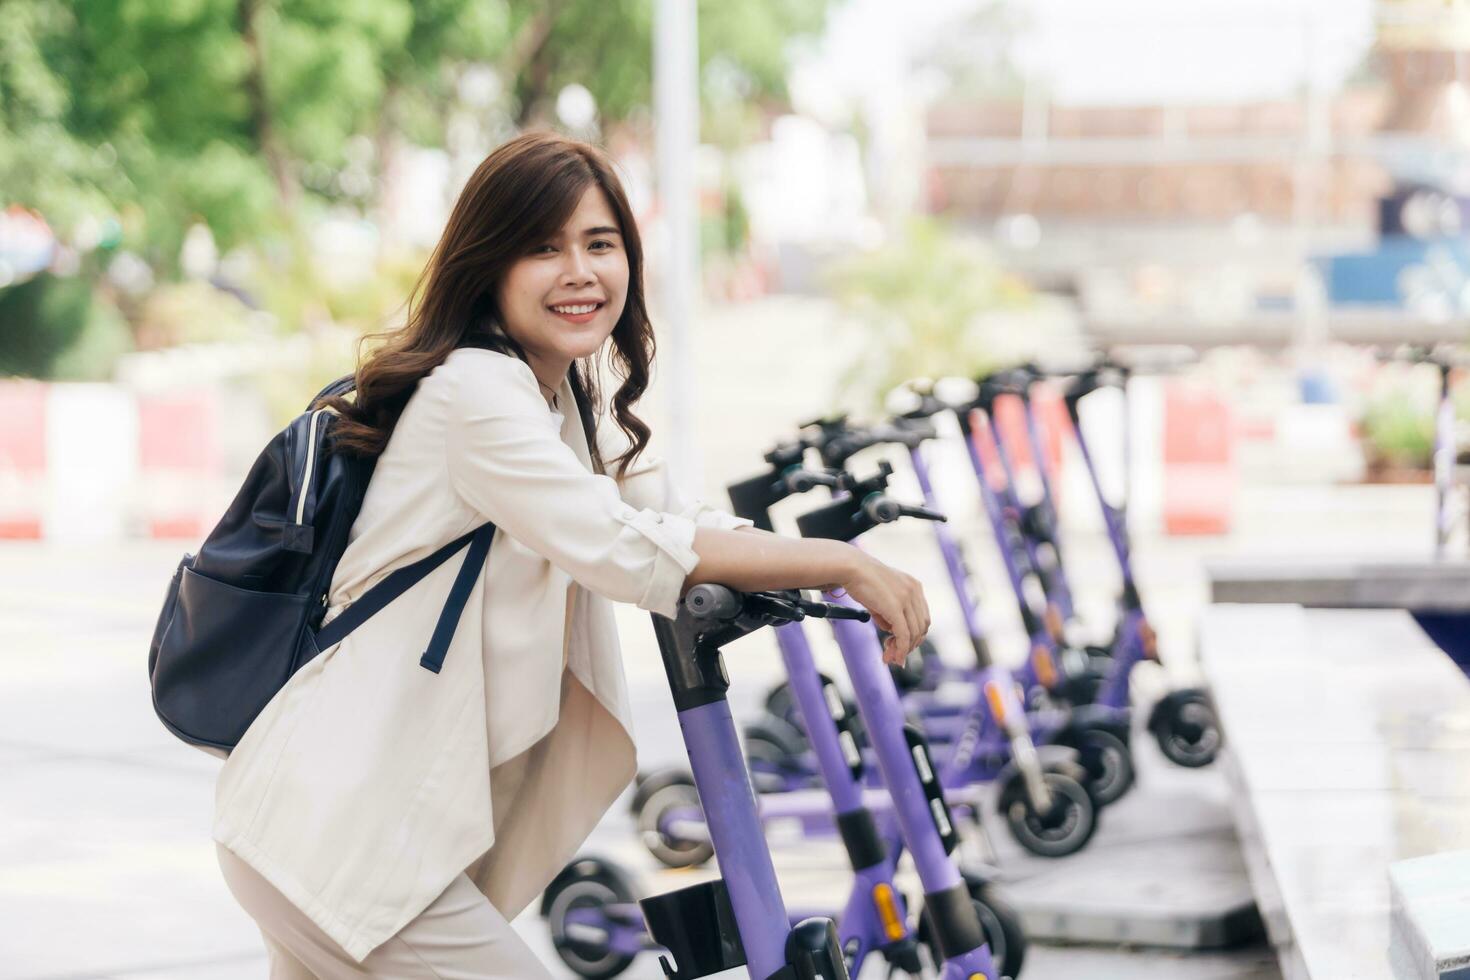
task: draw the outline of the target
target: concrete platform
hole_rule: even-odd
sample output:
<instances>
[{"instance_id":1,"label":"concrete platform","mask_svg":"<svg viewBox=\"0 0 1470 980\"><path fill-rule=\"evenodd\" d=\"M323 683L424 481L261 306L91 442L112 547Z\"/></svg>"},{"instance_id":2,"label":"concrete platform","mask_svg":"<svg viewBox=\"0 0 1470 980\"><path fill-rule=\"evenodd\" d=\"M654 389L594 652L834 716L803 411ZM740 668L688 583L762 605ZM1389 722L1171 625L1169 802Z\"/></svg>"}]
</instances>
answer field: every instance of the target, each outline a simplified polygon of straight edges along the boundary
<instances>
[{"instance_id":1,"label":"concrete platform","mask_svg":"<svg viewBox=\"0 0 1470 980\"><path fill-rule=\"evenodd\" d=\"M1081 853L1057 861L1029 855L1013 844L1003 828L993 829L1008 899L1022 912L1028 936L1036 942L1105 944L1189 950L1229 948L1255 942L1264 934L1228 807L1228 790L1222 774L1214 770L1183 771L1165 760L1151 740L1142 735L1134 742L1140 782L1130 794L1101 814L1098 834Z\"/></svg>"},{"instance_id":2,"label":"concrete platform","mask_svg":"<svg viewBox=\"0 0 1470 980\"><path fill-rule=\"evenodd\" d=\"M1211 601L1218 603L1251 603L1292 604L1306 607L1347 609L1366 608L1406 609L1423 612L1470 612L1470 562L1462 560L1424 561L1334 558L1306 559L1296 557L1281 559L1216 559L1205 563L1211 586Z\"/></svg>"},{"instance_id":3,"label":"concrete platform","mask_svg":"<svg viewBox=\"0 0 1470 980\"><path fill-rule=\"evenodd\" d=\"M1397 861L1389 868L1392 908L1390 954L1397 974L1407 980L1422 978L1434 980L1470 980L1470 901L1470 850Z\"/></svg>"},{"instance_id":4,"label":"concrete platform","mask_svg":"<svg viewBox=\"0 0 1470 980\"><path fill-rule=\"evenodd\" d=\"M1386 980L1391 977L1389 866L1396 861L1470 846L1470 683L1403 611L1309 610L1287 605L1215 605L1206 610L1201 627L1201 659L1228 737L1223 762L1237 825L1261 913L1288 980Z\"/></svg>"}]
</instances>

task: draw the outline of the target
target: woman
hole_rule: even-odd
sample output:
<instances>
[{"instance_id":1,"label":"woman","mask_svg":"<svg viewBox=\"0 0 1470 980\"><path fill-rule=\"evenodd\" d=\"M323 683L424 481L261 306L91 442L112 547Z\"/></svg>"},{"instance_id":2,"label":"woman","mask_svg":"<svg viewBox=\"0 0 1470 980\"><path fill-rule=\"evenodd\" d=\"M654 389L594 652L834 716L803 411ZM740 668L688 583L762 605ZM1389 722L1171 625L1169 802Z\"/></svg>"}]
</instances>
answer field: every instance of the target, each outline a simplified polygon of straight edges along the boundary
<instances>
[{"instance_id":1,"label":"woman","mask_svg":"<svg viewBox=\"0 0 1470 980\"><path fill-rule=\"evenodd\" d=\"M642 456L650 431L633 410L647 385L654 346L643 294L641 244L625 195L607 159L590 145L548 134L527 134L499 148L481 164L462 192L411 303L407 322L359 365L355 401L334 400L338 450L377 456L373 478L331 586L328 621L384 576L488 521L498 530L438 674L418 664L460 563L451 560L293 676L252 725L220 771L214 834L226 883L265 935L274 977L537 977L546 971L508 925L571 856L636 771L631 722L610 599L673 617L680 595L695 583L720 582L742 590L842 586L890 632L884 658L899 663L928 630L929 614L917 582L842 543L783 539L716 510L672 502L661 470ZM597 364L609 359L621 380L600 420Z\"/></svg>"}]
</instances>

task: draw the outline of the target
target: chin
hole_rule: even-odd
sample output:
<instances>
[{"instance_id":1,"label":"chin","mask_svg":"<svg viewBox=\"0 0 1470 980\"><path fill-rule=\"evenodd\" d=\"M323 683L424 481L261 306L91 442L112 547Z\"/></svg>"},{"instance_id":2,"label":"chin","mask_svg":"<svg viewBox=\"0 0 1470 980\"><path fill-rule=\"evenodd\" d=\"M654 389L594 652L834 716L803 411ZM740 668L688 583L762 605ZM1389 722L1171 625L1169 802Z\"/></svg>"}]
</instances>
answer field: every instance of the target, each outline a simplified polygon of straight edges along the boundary
<instances>
[{"instance_id":1,"label":"chin","mask_svg":"<svg viewBox=\"0 0 1470 980\"><path fill-rule=\"evenodd\" d=\"M611 336L611 330L597 332L584 337L567 338L567 342L561 345L565 354L574 359L581 359L593 356L601 349Z\"/></svg>"}]
</instances>

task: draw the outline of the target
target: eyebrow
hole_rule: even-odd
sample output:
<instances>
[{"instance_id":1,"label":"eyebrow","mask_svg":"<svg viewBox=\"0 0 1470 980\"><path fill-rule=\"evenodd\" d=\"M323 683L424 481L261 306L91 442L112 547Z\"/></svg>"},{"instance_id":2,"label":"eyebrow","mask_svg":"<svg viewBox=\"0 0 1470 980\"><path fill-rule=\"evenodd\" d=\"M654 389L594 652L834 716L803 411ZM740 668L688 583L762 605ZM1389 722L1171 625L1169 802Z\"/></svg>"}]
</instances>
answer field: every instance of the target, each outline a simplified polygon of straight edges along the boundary
<instances>
[{"instance_id":1,"label":"eyebrow","mask_svg":"<svg viewBox=\"0 0 1470 980\"><path fill-rule=\"evenodd\" d=\"M621 235L620 231L617 227L603 226L599 226L584 230L583 235L609 234L607 233Z\"/></svg>"}]
</instances>

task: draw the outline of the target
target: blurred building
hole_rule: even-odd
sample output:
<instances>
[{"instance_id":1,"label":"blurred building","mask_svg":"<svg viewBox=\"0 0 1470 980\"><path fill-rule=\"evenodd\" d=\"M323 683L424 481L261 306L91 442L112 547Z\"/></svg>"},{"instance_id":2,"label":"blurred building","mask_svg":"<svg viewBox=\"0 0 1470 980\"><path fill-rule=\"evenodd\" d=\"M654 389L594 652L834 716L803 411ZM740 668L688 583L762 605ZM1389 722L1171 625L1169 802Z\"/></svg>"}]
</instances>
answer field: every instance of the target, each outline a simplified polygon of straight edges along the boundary
<instances>
[{"instance_id":1,"label":"blurred building","mask_svg":"<svg viewBox=\"0 0 1470 980\"><path fill-rule=\"evenodd\" d=\"M1374 76L1329 93L1307 85L1297 98L1235 104L1086 107L1049 104L1034 94L1012 102L934 104L927 116L928 207L967 223L993 240L1012 264L1049 289L1077 294L1084 310L1097 315L1174 314L1218 323L1265 315L1290 316L1314 290L1332 302L1413 308L1427 288L1425 275L1402 275L1426 265L1440 269L1427 291L1439 306L1462 259L1461 239L1470 225L1470 3L1387 0L1379 4ZM1452 312L1470 313L1470 291L1452 297Z\"/></svg>"}]
</instances>

